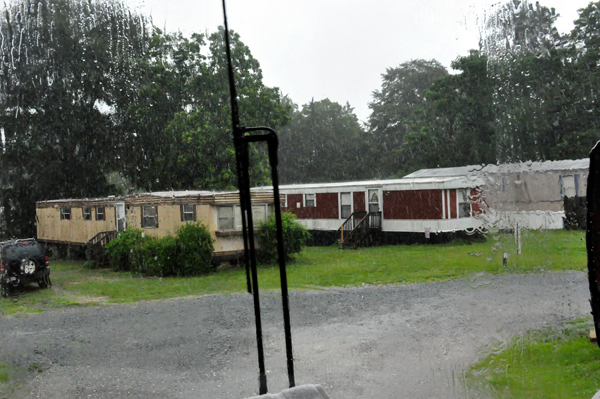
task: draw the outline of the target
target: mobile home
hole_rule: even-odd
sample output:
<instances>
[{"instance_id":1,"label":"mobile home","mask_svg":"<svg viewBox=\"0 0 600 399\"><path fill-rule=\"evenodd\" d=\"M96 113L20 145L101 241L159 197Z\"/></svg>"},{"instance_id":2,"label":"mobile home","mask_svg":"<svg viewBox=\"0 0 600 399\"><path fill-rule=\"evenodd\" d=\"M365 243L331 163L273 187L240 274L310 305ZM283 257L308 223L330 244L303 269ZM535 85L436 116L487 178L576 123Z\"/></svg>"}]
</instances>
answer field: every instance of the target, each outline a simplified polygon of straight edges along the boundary
<instances>
[{"instance_id":1,"label":"mobile home","mask_svg":"<svg viewBox=\"0 0 600 399\"><path fill-rule=\"evenodd\" d=\"M157 236L173 235L183 224L190 222L200 222L206 225L214 240L215 257L222 259L238 258L243 252L242 226L238 192L182 191L169 191L125 196L89 199L66 199L36 202L37 240L51 246L64 246L77 249L103 235L123 231L128 227L140 229L146 234ZM273 191L261 190L251 194L253 206L252 212L255 225L264 220L273 212Z\"/></svg>"},{"instance_id":2,"label":"mobile home","mask_svg":"<svg viewBox=\"0 0 600 399\"><path fill-rule=\"evenodd\" d=\"M459 176L455 177L359 181L352 182L285 185L279 186L282 197L282 210L294 213L300 222L317 237L322 237L323 242L330 242L338 237L344 229L353 230L362 219L373 228L381 232L386 241L401 241L409 236L428 237L432 235L440 236L459 231L473 231L479 227L481 223L477 216L481 211L480 187L483 182L479 179L472 179Z\"/></svg>"}]
</instances>

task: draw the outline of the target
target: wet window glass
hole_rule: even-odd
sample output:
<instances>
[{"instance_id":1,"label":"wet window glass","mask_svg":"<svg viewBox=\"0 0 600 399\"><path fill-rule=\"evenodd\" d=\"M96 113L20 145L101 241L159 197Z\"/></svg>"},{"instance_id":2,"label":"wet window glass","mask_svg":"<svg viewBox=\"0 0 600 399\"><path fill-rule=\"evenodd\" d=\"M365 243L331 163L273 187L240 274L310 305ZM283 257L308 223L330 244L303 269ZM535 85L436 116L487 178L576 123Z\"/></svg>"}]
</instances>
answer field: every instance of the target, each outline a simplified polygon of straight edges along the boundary
<instances>
[{"instance_id":1,"label":"wet window glass","mask_svg":"<svg viewBox=\"0 0 600 399\"><path fill-rule=\"evenodd\" d=\"M181 205L181 215L182 221L187 222L191 222L195 221L195 206L193 205Z\"/></svg>"},{"instance_id":2,"label":"wet window glass","mask_svg":"<svg viewBox=\"0 0 600 399\"><path fill-rule=\"evenodd\" d=\"M96 216L96 220L99 221L104 221L105 219L105 207L95 207Z\"/></svg>"},{"instance_id":3,"label":"wet window glass","mask_svg":"<svg viewBox=\"0 0 600 399\"><path fill-rule=\"evenodd\" d=\"M157 206L142 206L142 228L154 228L158 227L158 217Z\"/></svg>"},{"instance_id":4,"label":"wet window glass","mask_svg":"<svg viewBox=\"0 0 600 399\"><path fill-rule=\"evenodd\" d=\"M71 208L60 208L60 219L63 220L70 220L71 218Z\"/></svg>"},{"instance_id":5,"label":"wet window glass","mask_svg":"<svg viewBox=\"0 0 600 399\"><path fill-rule=\"evenodd\" d=\"M0 11L0 247L5 251L35 251L36 245L8 246L17 239L40 243L48 259L38 260L27 277L12 273L0 261L0 397L165 397L248 398L262 393L264 383L272 395L289 387L291 368L297 385L319 383L331 398L379 397L436 398L592 398L600 389L600 350L595 343L589 291L598 276L587 274L587 238L589 190L593 189L590 154L600 137L600 2L583 0L425 0L417 2L248 1L226 0L229 28L227 37L220 0L9 0ZM281 197L275 198L273 168L275 164ZM289 314L281 285L288 278ZM278 226L283 228L284 247L277 247Z\"/></svg>"}]
</instances>

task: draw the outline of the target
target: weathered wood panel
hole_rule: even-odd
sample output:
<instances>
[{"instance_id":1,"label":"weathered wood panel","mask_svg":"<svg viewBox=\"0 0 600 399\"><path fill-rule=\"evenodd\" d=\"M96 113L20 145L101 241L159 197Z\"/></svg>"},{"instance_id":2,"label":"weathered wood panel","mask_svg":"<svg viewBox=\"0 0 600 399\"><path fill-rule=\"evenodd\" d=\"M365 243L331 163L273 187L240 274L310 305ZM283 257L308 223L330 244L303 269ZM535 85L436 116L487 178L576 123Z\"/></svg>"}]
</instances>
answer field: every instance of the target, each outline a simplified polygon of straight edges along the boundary
<instances>
[{"instance_id":1,"label":"weathered wood panel","mask_svg":"<svg viewBox=\"0 0 600 399\"><path fill-rule=\"evenodd\" d=\"M95 209L92 213L92 220L84 220L82 208L71 207L71 220L61 220L60 216L61 212L61 207L53 207L39 208L36 210L37 226L37 239L43 241L61 242L77 244L83 244L100 232L115 230L115 208L106 206L105 209L105 220L101 221L96 220Z\"/></svg>"}]
</instances>

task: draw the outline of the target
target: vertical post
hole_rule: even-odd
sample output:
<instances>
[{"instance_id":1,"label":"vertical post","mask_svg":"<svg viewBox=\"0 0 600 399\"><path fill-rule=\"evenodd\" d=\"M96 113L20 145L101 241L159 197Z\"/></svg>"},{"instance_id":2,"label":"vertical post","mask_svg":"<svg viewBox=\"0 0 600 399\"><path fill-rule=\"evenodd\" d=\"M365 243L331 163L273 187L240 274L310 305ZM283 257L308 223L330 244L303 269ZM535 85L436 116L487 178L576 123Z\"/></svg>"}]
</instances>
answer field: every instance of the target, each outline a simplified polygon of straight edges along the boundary
<instances>
[{"instance_id":1,"label":"vertical post","mask_svg":"<svg viewBox=\"0 0 600 399\"><path fill-rule=\"evenodd\" d=\"M517 252L520 256L521 252L521 230L519 225L517 222L517 231L518 245Z\"/></svg>"},{"instance_id":2,"label":"vertical post","mask_svg":"<svg viewBox=\"0 0 600 399\"><path fill-rule=\"evenodd\" d=\"M587 220L586 243L588 263L588 281L591 298L590 302L594 321L596 336L600 336L600 231L600 141L590 153L590 161L586 199L587 203ZM598 344L600 347L600 340Z\"/></svg>"},{"instance_id":3,"label":"vertical post","mask_svg":"<svg viewBox=\"0 0 600 399\"><path fill-rule=\"evenodd\" d=\"M236 161L238 180L238 185L240 196L240 203L242 218L245 255L248 289L250 281L248 275L249 262L252 270L253 288L252 290L254 302L255 320L257 343L259 370L259 392L261 395L268 392L264 361L264 351L263 346L259 296L256 265L251 208L251 203L248 170L248 153L247 148L248 144L243 141L243 131L239 119L239 114L236 88L231 55L229 35L226 11L225 0L222 0L224 20L226 51L230 92L233 134L234 142L236 153Z\"/></svg>"},{"instance_id":4,"label":"vertical post","mask_svg":"<svg viewBox=\"0 0 600 399\"><path fill-rule=\"evenodd\" d=\"M293 361L292 341L291 332L291 325L289 311L289 300L287 278L285 259L285 251L283 237L282 217L281 216L279 187L277 165L278 167L277 153L278 141L276 133L270 133L268 142L269 148L269 157L272 174L277 234L277 244L279 263L282 297L282 304L283 310L287 365L288 372L289 386L291 388L295 386L295 379Z\"/></svg>"}]
</instances>

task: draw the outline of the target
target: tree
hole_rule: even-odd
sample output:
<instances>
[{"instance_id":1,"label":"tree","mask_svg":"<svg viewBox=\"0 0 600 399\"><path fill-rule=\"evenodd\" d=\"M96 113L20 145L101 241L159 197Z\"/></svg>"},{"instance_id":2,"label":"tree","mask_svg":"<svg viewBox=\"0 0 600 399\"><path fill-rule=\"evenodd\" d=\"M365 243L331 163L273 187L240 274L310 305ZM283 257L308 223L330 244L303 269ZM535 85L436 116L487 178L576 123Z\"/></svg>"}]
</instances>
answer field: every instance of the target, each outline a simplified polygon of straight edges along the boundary
<instances>
[{"instance_id":1,"label":"tree","mask_svg":"<svg viewBox=\"0 0 600 399\"><path fill-rule=\"evenodd\" d=\"M123 136L127 138L124 150L124 173L138 187L150 190L208 188L213 189L232 189L236 187L236 173L235 154L231 132L231 116L223 32L222 28L207 38L199 33L187 38L178 33L167 34L155 28L150 45L150 57L138 60L134 68L142 78L139 85L130 85L120 100L119 117ZM240 120L244 126L265 125L278 129L288 121L288 110L278 89L264 86L259 64L236 33L230 32L234 67L239 98ZM252 161L251 175L253 184L268 183L268 170L263 149L251 149Z\"/></svg>"},{"instance_id":2,"label":"tree","mask_svg":"<svg viewBox=\"0 0 600 399\"><path fill-rule=\"evenodd\" d=\"M413 130L404 137L404 141L399 154L408 172L423 167L444 167L495 162L495 138L493 124L492 88L487 73L487 58L472 50L470 56L460 57L452 63L452 68L461 72L455 75L448 75L435 81L424 94L428 105L421 108L418 121L413 124Z\"/></svg>"},{"instance_id":3,"label":"tree","mask_svg":"<svg viewBox=\"0 0 600 399\"><path fill-rule=\"evenodd\" d=\"M366 147L365 142L366 137L351 106L347 104L343 106L328 99L313 101L304 105L300 111L293 111L291 123L280 132L280 155L279 168L282 183L302 183L353 180L365 178L368 174L363 153Z\"/></svg>"},{"instance_id":4,"label":"tree","mask_svg":"<svg viewBox=\"0 0 600 399\"><path fill-rule=\"evenodd\" d=\"M116 1L94 2L81 2L73 0L23 0L4 7L0 22L2 37L0 59L0 126L4 135L1 163L1 196L8 236L31 236L35 234L35 201L56 198L93 196L106 193L108 186L104 175L115 165L117 137L113 136L111 116L101 110L112 105L116 88L114 82L126 66L128 59L144 52L146 40L146 20L130 11L122 4Z\"/></svg>"},{"instance_id":5,"label":"tree","mask_svg":"<svg viewBox=\"0 0 600 399\"><path fill-rule=\"evenodd\" d=\"M438 61L417 59L406 62L395 68L389 68L382 76L382 88L373 92L373 101L368 105L372 112L369 118L370 147L372 151L370 168L382 177L389 177L396 176L403 167L399 154L406 134L413 130L422 109L426 104L425 93L433 82L448 75L447 70Z\"/></svg>"}]
</instances>

